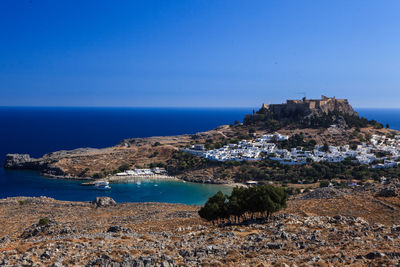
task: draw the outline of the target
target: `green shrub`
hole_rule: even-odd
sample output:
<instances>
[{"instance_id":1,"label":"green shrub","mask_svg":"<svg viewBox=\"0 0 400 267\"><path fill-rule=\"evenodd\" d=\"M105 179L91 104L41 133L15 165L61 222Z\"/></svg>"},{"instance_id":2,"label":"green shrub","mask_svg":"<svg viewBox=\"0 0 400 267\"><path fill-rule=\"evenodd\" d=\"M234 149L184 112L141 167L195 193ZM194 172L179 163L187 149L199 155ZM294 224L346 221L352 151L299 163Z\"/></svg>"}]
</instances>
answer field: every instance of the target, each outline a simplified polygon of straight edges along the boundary
<instances>
[{"instance_id":1,"label":"green shrub","mask_svg":"<svg viewBox=\"0 0 400 267\"><path fill-rule=\"evenodd\" d=\"M21 205L21 206L27 203L26 202L25 200L18 200L19 205Z\"/></svg>"},{"instance_id":2,"label":"green shrub","mask_svg":"<svg viewBox=\"0 0 400 267\"><path fill-rule=\"evenodd\" d=\"M150 158L154 158L154 157L158 156L159 152L158 151L154 151L152 155L150 155Z\"/></svg>"},{"instance_id":3,"label":"green shrub","mask_svg":"<svg viewBox=\"0 0 400 267\"><path fill-rule=\"evenodd\" d=\"M96 173L94 174L93 174L92 178L97 179L104 178L105 177L104 173Z\"/></svg>"},{"instance_id":4,"label":"green shrub","mask_svg":"<svg viewBox=\"0 0 400 267\"><path fill-rule=\"evenodd\" d=\"M130 166L127 164L122 164L118 169L119 172L123 172L127 170L129 170Z\"/></svg>"},{"instance_id":5,"label":"green shrub","mask_svg":"<svg viewBox=\"0 0 400 267\"><path fill-rule=\"evenodd\" d=\"M38 224L40 225L38 226L44 226L48 225L50 220L48 219L50 218L44 217L46 218L42 218L40 219Z\"/></svg>"},{"instance_id":6,"label":"green shrub","mask_svg":"<svg viewBox=\"0 0 400 267\"><path fill-rule=\"evenodd\" d=\"M321 181L320 184L321 189L323 187L328 187L330 183L328 182L330 181Z\"/></svg>"}]
</instances>

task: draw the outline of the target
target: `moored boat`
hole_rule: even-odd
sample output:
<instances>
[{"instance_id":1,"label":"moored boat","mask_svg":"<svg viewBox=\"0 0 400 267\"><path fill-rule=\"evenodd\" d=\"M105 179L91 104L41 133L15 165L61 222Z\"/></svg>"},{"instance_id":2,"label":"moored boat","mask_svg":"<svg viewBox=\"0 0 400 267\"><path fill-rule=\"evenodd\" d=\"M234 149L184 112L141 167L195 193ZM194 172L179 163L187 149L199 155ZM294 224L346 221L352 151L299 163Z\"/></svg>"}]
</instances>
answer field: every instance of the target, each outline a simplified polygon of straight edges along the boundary
<instances>
[{"instance_id":1,"label":"moored boat","mask_svg":"<svg viewBox=\"0 0 400 267\"><path fill-rule=\"evenodd\" d=\"M109 182L105 181L96 181L94 185L96 189L101 190L108 190L112 188L109 186Z\"/></svg>"}]
</instances>

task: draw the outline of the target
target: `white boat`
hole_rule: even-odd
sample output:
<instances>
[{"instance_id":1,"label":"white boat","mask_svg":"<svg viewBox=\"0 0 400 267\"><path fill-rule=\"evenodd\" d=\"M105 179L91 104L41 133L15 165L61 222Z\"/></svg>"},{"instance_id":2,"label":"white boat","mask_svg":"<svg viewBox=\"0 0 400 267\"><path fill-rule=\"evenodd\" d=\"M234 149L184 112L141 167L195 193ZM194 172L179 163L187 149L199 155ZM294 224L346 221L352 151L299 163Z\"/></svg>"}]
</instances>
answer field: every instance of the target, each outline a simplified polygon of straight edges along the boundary
<instances>
[{"instance_id":1,"label":"white boat","mask_svg":"<svg viewBox=\"0 0 400 267\"><path fill-rule=\"evenodd\" d=\"M101 190L108 190L112 188L109 186L109 182L105 181L99 181L95 182L95 185L94 185L96 189Z\"/></svg>"}]
</instances>

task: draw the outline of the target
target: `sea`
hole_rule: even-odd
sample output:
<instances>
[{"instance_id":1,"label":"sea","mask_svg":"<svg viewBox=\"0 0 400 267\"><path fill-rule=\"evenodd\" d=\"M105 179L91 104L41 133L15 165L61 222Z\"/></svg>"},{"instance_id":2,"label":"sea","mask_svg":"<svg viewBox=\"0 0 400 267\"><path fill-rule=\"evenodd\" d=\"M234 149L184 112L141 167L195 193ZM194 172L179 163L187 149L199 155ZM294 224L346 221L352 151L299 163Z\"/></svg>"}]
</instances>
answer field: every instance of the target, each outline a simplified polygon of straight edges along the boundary
<instances>
[{"instance_id":1,"label":"sea","mask_svg":"<svg viewBox=\"0 0 400 267\"><path fill-rule=\"evenodd\" d=\"M3 166L6 153L27 153L34 157L39 157L46 153L61 150L66 150L84 147L100 148L114 145L125 138L189 134L209 130L223 124L233 124L236 120L241 122L246 114L252 113L253 108L94 108L60 107L0 107L0 165ZM16 196L48 196L59 200L82 201L89 201L98 196L110 196L118 202L163 202L201 205L212 195L220 190L226 193L230 193L231 187L218 185L200 184L178 181L142 181L137 183L117 184L112 184L112 189L108 191L100 191L90 187L80 185L82 181L76 181L47 178L34 171L6 170L0 167L0 198ZM400 130L400 109L365 109L355 109L360 115L369 119L374 119L394 129Z\"/></svg>"}]
</instances>

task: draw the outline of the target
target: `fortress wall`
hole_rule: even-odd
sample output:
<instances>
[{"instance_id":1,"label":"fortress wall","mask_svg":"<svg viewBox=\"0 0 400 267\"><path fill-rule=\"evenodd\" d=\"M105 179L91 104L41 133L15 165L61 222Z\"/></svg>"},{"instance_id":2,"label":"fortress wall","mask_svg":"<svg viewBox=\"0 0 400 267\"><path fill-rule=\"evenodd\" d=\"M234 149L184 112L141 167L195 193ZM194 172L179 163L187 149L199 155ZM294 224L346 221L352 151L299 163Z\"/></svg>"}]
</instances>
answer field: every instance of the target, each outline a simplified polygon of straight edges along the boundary
<instances>
[{"instance_id":1,"label":"fortress wall","mask_svg":"<svg viewBox=\"0 0 400 267\"><path fill-rule=\"evenodd\" d=\"M315 99L293 100L288 100L283 104L271 104L266 107L268 108L262 108L257 112L261 112L259 114L271 115L274 114L279 117L284 117L290 115L290 113L301 113L305 115L312 113L317 113L322 112L327 113L335 110L351 114L356 114L349 104L347 99L338 99L334 98L322 97L322 99Z\"/></svg>"}]
</instances>

